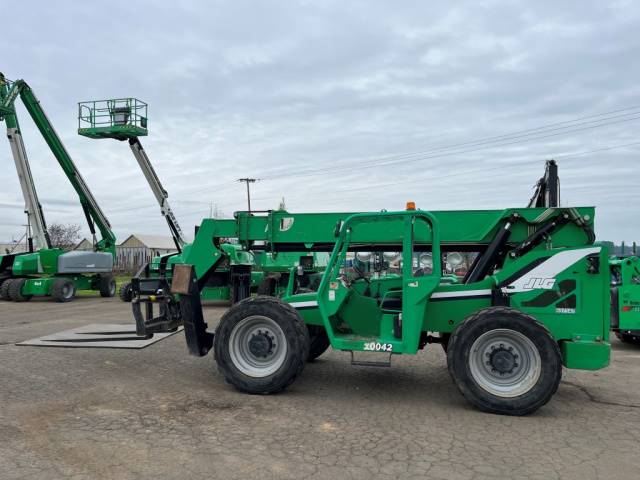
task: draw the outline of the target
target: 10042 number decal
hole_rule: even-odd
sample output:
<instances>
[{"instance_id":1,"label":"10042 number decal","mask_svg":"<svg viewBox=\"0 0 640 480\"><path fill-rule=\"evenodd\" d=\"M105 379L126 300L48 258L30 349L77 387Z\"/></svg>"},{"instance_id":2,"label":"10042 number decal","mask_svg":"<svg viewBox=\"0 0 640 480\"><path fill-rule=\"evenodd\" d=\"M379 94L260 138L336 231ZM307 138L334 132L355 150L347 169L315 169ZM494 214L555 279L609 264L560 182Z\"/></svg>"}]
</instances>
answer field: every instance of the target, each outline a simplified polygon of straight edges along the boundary
<instances>
[{"instance_id":1,"label":"10042 number decal","mask_svg":"<svg viewBox=\"0 0 640 480\"><path fill-rule=\"evenodd\" d=\"M367 342L368 343L364 343L364 347L363 350L366 351L375 351L392 352L393 348L393 345L389 343Z\"/></svg>"}]
</instances>

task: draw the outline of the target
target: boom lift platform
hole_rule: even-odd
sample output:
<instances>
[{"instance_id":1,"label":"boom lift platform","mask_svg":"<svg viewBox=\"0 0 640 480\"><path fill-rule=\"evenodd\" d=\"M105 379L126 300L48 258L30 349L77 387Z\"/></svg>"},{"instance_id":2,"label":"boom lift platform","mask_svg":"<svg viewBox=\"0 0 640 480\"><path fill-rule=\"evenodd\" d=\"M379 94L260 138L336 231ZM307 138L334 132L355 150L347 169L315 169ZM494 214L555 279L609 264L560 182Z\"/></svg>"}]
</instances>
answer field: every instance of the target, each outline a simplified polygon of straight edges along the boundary
<instances>
[{"instance_id":1,"label":"boom lift platform","mask_svg":"<svg viewBox=\"0 0 640 480\"><path fill-rule=\"evenodd\" d=\"M0 73L0 119L5 121L9 140L25 202L25 211L33 231L32 237L28 240L29 251L25 253L0 255L0 298L6 300L25 301L34 296L51 296L61 302L73 300L76 290L99 290L102 296L113 296L115 292L115 280L112 273L115 250L115 237L107 220L30 87L24 80L9 81ZM36 191L19 125L14 102L19 97L77 194L94 240L94 252L68 251L52 247L43 212ZM96 239L96 224L101 234L101 241Z\"/></svg>"},{"instance_id":2,"label":"boom lift platform","mask_svg":"<svg viewBox=\"0 0 640 480\"><path fill-rule=\"evenodd\" d=\"M553 184L544 183L533 198L543 206L492 210L429 211L416 209L411 201L406 211L354 213L237 212L232 220L204 219L190 249L174 267L170 288L140 279L140 295L153 295L170 314L150 320L137 319L138 334L169 331L183 324L190 354L204 356L213 348L220 373L240 391L263 394L278 392L289 386L302 371L306 362L318 357L328 348L350 352L354 365L388 366L393 355L413 354L435 342L445 347L449 372L462 394L475 406L487 412L515 415L529 414L548 402L558 387L563 367L596 370L609 364L609 272L607 247L595 244L593 207L562 208L551 204ZM281 298L251 297L229 308L212 334L203 318L199 292L224 255L219 247L221 238L235 238L246 248L259 242L267 252L328 251L332 254L317 291L297 293L289 291ZM401 257L399 274L381 271L370 276L345 268L345 261L354 251ZM464 277L443 276L443 266L449 256L455 258L461 252L476 256ZM361 356L374 355L374 361Z\"/></svg>"}]
</instances>

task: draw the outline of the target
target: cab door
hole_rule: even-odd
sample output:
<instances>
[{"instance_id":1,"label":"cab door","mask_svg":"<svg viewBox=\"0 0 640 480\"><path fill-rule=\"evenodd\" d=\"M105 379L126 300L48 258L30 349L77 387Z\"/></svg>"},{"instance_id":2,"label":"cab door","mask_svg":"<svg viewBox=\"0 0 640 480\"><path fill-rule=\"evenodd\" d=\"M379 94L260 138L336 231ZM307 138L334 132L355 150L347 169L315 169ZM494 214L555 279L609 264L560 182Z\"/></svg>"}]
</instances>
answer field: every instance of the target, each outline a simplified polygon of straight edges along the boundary
<instances>
[{"instance_id":1,"label":"cab door","mask_svg":"<svg viewBox=\"0 0 640 480\"><path fill-rule=\"evenodd\" d=\"M431 295L438 286L441 279L441 256L438 224L436 219L427 212L417 212L405 218L405 234L403 240L403 261L402 274L403 278L402 295L402 312L401 319L404 353L417 353L428 304ZM421 262L421 258L428 258L429 253L431 257L431 268Z\"/></svg>"}]
</instances>

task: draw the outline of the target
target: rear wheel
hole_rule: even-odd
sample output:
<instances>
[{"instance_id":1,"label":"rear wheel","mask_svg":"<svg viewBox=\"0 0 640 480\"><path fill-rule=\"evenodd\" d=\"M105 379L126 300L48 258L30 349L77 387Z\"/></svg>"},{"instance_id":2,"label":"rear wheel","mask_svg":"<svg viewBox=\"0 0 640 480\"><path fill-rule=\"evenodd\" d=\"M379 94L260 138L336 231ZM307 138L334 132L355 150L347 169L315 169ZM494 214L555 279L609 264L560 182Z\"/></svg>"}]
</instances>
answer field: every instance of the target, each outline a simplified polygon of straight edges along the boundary
<instances>
[{"instance_id":1,"label":"rear wheel","mask_svg":"<svg viewBox=\"0 0 640 480\"><path fill-rule=\"evenodd\" d=\"M312 362L325 352L330 345L330 341L324 327L316 325L307 325L310 339L310 347L309 351L308 362Z\"/></svg>"},{"instance_id":2,"label":"rear wheel","mask_svg":"<svg viewBox=\"0 0 640 480\"><path fill-rule=\"evenodd\" d=\"M247 299L231 307L222 317L215 333L214 342L215 361L226 381L241 391L253 394L268 394L278 392L289 386L302 371L309 355L309 332L295 309L273 297L256 297Z\"/></svg>"},{"instance_id":3,"label":"rear wheel","mask_svg":"<svg viewBox=\"0 0 640 480\"><path fill-rule=\"evenodd\" d=\"M59 302L64 303L74 300L76 290L74 282L72 280L65 278L57 278L53 283L51 289L51 294L52 298Z\"/></svg>"},{"instance_id":4,"label":"rear wheel","mask_svg":"<svg viewBox=\"0 0 640 480\"><path fill-rule=\"evenodd\" d=\"M449 370L456 385L464 396L478 408L486 412L513 415L524 415L533 412L548 402L558 388L562 372L561 354L558 344L544 326L532 317L512 308L502 307L491 307L478 312L464 321L454 330L448 343L447 356Z\"/></svg>"},{"instance_id":5,"label":"rear wheel","mask_svg":"<svg viewBox=\"0 0 640 480\"><path fill-rule=\"evenodd\" d=\"M99 277L99 282L98 284L101 297L109 298L115 296L116 292L116 282L114 276L111 274L101 274Z\"/></svg>"},{"instance_id":6,"label":"rear wheel","mask_svg":"<svg viewBox=\"0 0 640 480\"><path fill-rule=\"evenodd\" d=\"M13 279L9 286L9 296L10 300L17 302L23 302L27 301L31 299L32 295L26 295L22 293L22 289L26 283L27 279L21 278L19 279Z\"/></svg>"},{"instance_id":7,"label":"rear wheel","mask_svg":"<svg viewBox=\"0 0 640 480\"><path fill-rule=\"evenodd\" d=\"M8 301L10 300L9 293L9 289L10 285L13 280L14 279L6 279L0 286L0 300Z\"/></svg>"},{"instance_id":8,"label":"rear wheel","mask_svg":"<svg viewBox=\"0 0 640 480\"><path fill-rule=\"evenodd\" d=\"M132 300L132 295L133 295L131 282L128 282L124 284L120 287L119 294L120 299L124 302L131 302Z\"/></svg>"},{"instance_id":9,"label":"rear wheel","mask_svg":"<svg viewBox=\"0 0 640 480\"><path fill-rule=\"evenodd\" d=\"M439 334L440 338L440 342L441 346L446 354L448 350L449 341L452 334L448 333L441 333Z\"/></svg>"}]
</instances>

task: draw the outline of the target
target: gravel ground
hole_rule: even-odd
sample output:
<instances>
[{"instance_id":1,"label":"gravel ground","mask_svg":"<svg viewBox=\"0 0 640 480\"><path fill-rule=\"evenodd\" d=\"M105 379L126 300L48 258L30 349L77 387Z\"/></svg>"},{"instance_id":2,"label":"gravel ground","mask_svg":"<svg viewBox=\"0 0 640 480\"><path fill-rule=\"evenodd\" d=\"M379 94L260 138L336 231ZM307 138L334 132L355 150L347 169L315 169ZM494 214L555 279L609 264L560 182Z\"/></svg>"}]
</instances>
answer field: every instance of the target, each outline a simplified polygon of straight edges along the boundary
<instances>
[{"instance_id":1,"label":"gravel ground","mask_svg":"<svg viewBox=\"0 0 640 480\"><path fill-rule=\"evenodd\" d=\"M471 407L456 390L449 377L441 349L437 344L415 356L397 356L391 369L351 367L347 353L329 351L309 366L287 392L269 397L240 394L224 383L214 368L212 356L197 358L189 356L181 333L142 350L48 348L16 346L16 342L91 323L131 323L130 307L116 299L80 298L66 305L40 299L24 304L0 303L0 478L5 479L148 479L178 479L197 478L244 479L472 479L520 478L533 479L630 479L640 477L634 454L640 447L640 346L623 345L613 338L613 360L610 368L597 372L565 371L559 391L551 402L532 416L516 418L484 414ZM205 314L211 325L225 311L225 305L207 305Z\"/></svg>"}]
</instances>

